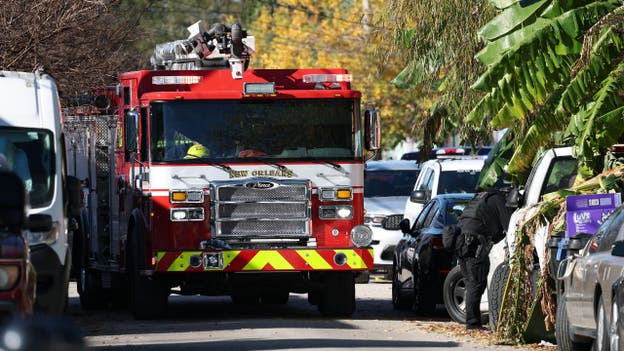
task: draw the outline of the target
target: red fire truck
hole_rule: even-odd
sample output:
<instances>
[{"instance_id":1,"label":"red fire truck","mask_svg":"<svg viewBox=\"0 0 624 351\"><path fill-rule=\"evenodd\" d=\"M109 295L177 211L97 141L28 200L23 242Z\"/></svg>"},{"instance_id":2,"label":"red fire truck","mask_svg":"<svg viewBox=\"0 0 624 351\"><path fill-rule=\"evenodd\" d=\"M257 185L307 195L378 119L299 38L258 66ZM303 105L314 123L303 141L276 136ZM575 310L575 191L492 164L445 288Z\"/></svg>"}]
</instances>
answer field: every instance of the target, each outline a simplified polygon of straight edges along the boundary
<instances>
[{"instance_id":1,"label":"red fire truck","mask_svg":"<svg viewBox=\"0 0 624 351\"><path fill-rule=\"evenodd\" d=\"M86 308L102 307L112 298L113 303L127 301L136 318L152 318L165 311L169 294L230 295L234 303L284 304L291 293L307 293L309 302L316 305L324 316L349 316L355 311L354 275L372 268L371 230L363 224L363 172L366 150L378 150L380 139L378 110L360 110L360 92L350 89L351 77L345 69L246 69L253 47L253 39L237 25L215 25L205 32L199 22L190 28L191 38L157 46L152 61L155 69L120 74L118 86L97 97L98 112L76 109L65 117L69 170L84 182L87 205L73 246L81 304Z\"/></svg>"}]
</instances>

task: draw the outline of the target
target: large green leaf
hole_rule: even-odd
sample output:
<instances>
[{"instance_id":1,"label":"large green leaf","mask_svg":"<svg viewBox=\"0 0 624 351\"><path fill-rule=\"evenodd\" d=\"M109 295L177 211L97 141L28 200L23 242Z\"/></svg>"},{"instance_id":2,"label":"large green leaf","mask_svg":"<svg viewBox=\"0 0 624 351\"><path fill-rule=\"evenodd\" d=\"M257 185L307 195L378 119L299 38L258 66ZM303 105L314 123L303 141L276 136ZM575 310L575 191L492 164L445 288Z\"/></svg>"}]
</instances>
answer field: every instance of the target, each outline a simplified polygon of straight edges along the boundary
<instances>
[{"instance_id":1,"label":"large green leaf","mask_svg":"<svg viewBox=\"0 0 624 351\"><path fill-rule=\"evenodd\" d=\"M500 59L500 56L510 49L522 42L527 38L551 23L552 20L537 18L535 22L526 27L522 28L522 30L517 30L505 36L501 37L494 41L490 42L479 52L475 56L480 62L486 65L491 65Z\"/></svg>"},{"instance_id":2,"label":"large green leaf","mask_svg":"<svg viewBox=\"0 0 624 351\"><path fill-rule=\"evenodd\" d=\"M536 155L539 149L549 144L552 139L552 134L557 131L565 127L567 120L562 120L556 117L554 113L563 90L564 89L560 88L555 90L544 104L539 113L534 119L532 125L522 138L521 142L509 162L507 172L522 181L525 181L532 162Z\"/></svg>"},{"instance_id":3,"label":"large green leaf","mask_svg":"<svg viewBox=\"0 0 624 351\"><path fill-rule=\"evenodd\" d=\"M547 0L530 0L517 2L508 7L502 12L478 31L479 36L485 40L492 41L512 31L518 27L532 22L541 12L541 10L550 2Z\"/></svg>"},{"instance_id":4,"label":"large green leaf","mask_svg":"<svg viewBox=\"0 0 624 351\"><path fill-rule=\"evenodd\" d=\"M488 91L498 85L498 81L510 70L519 65L526 65L535 70L533 63L538 65L536 72L529 74L538 74L545 69L552 74L559 65L555 50L548 48L557 46L560 42L556 38L568 37L573 40L580 35L603 16L618 5L618 1L611 0L590 4L567 12L558 17L549 25L529 35L521 42L501 55L500 59L491 65L472 87L477 90ZM545 51L549 55L544 55Z\"/></svg>"}]
</instances>

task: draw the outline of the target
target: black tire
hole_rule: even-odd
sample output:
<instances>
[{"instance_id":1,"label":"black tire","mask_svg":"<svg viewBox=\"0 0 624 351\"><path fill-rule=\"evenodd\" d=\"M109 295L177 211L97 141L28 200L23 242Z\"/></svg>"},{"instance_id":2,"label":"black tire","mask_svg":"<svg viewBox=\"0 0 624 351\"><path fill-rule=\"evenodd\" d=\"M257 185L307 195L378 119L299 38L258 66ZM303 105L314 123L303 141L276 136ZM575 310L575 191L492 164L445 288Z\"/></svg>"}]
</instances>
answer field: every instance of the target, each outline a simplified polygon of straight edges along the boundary
<instances>
[{"instance_id":1,"label":"black tire","mask_svg":"<svg viewBox=\"0 0 624 351\"><path fill-rule=\"evenodd\" d=\"M347 317L352 315L355 311L355 284L353 271L341 271L339 272L328 272L324 274L323 279L324 285L321 294L318 308L322 315L332 317Z\"/></svg>"},{"instance_id":2,"label":"black tire","mask_svg":"<svg viewBox=\"0 0 624 351\"><path fill-rule=\"evenodd\" d=\"M401 292L399 279L398 278L398 273L396 265L394 265L392 271L392 300L393 308L397 310L406 310L411 307L413 303L413 299L408 298Z\"/></svg>"},{"instance_id":3,"label":"black tire","mask_svg":"<svg viewBox=\"0 0 624 351\"><path fill-rule=\"evenodd\" d=\"M592 349L596 351L605 351L609 350L610 343L609 332L609 326L602 299L600 296L596 312L596 323L597 327L596 332L596 338Z\"/></svg>"},{"instance_id":4,"label":"black tire","mask_svg":"<svg viewBox=\"0 0 624 351\"><path fill-rule=\"evenodd\" d=\"M271 291L263 292L260 296L260 301L262 304L279 305L283 305L288 303L289 297L289 290L279 290L277 291Z\"/></svg>"},{"instance_id":5,"label":"black tire","mask_svg":"<svg viewBox=\"0 0 624 351\"><path fill-rule=\"evenodd\" d=\"M573 341L572 335L571 335L569 322L566 309L566 305L565 298L560 297L558 300L557 308L555 333L558 349L562 351L578 351L589 350L591 345L590 343L581 343Z\"/></svg>"},{"instance_id":6,"label":"black tire","mask_svg":"<svg viewBox=\"0 0 624 351\"><path fill-rule=\"evenodd\" d=\"M496 267L494 271L488 291L488 298L489 320L491 330L496 331L498 320L506 285L510 272L510 268L509 263L506 261Z\"/></svg>"},{"instance_id":7,"label":"black tire","mask_svg":"<svg viewBox=\"0 0 624 351\"><path fill-rule=\"evenodd\" d=\"M99 272L89 269L83 263L77 268L79 269L77 277L77 288L80 299L81 307L86 310L95 310L107 308L107 298L102 290Z\"/></svg>"},{"instance_id":8,"label":"black tire","mask_svg":"<svg viewBox=\"0 0 624 351\"><path fill-rule=\"evenodd\" d=\"M355 279L355 283L358 284L368 284L370 279L370 271L364 271L356 273Z\"/></svg>"},{"instance_id":9,"label":"black tire","mask_svg":"<svg viewBox=\"0 0 624 351\"><path fill-rule=\"evenodd\" d=\"M144 263L142 259L143 247L140 232L135 229L127 247L127 267L129 287L129 300L131 311L136 319L152 319L157 318L165 314L169 292L169 288L152 277L148 277L139 273L144 267Z\"/></svg>"},{"instance_id":10,"label":"black tire","mask_svg":"<svg viewBox=\"0 0 624 351\"><path fill-rule=\"evenodd\" d=\"M448 274L444 282L443 291L443 296L445 307L452 320L458 323L465 324L466 320L465 300L466 288L466 282L459 266L455 266Z\"/></svg>"}]
</instances>

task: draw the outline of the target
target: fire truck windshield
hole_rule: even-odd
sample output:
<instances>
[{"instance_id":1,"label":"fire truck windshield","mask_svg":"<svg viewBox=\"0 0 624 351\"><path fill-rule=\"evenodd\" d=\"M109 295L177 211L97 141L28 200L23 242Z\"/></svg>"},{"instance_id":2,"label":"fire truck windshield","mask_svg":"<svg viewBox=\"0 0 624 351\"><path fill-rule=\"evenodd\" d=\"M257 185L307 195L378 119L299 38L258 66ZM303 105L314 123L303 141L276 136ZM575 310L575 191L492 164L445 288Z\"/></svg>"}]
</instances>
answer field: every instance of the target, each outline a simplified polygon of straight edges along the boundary
<instances>
[{"instance_id":1,"label":"fire truck windshield","mask_svg":"<svg viewBox=\"0 0 624 351\"><path fill-rule=\"evenodd\" d=\"M334 160L362 158L361 134L356 116L357 101L353 100L321 99L298 99L296 100L251 100L237 101L233 100L205 101L160 101L151 103L151 148L152 162L189 161L196 159L223 161L238 161L249 157L258 158L270 158L274 160L301 159Z\"/></svg>"},{"instance_id":2,"label":"fire truck windshield","mask_svg":"<svg viewBox=\"0 0 624 351\"><path fill-rule=\"evenodd\" d=\"M32 208L36 208L46 206L52 200L54 189L53 184L53 180L55 156L51 144L52 137L50 132L37 129L15 128L0 128L0 169L8 169L16 173L24 182L26 191L29 196L29 203Z\"/></svg>"}]
</instances>

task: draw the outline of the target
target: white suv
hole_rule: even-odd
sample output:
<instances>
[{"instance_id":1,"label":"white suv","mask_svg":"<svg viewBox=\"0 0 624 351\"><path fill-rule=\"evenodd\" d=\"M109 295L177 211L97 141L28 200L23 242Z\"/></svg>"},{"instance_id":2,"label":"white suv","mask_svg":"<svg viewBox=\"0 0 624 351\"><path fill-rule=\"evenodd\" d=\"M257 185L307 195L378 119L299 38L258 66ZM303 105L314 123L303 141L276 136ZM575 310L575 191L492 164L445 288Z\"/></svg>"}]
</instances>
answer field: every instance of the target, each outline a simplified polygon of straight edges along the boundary
<instances>
[{"instance_id":1,"label":"white suv","mask_svg":"<svg viewBox=\"0 0 624 351\"><path fill-rule=\"evenodd\" d=\"M450 193L474 193L485 158L477 156L435 159L424 162L411 194L406 200L404 211L404 218L409 219L411 226L426 202L439 194Z\"/></svg>"},{"instance_id":2,"label":"white suv","mask_svg":"<svg viewBox=\"0 0 624 351\"><path fill-rule=\"evenodd\" d=\"M415 161L399 160L389 161L370 161L366 163L364 189L365 224L369 226L373 232L374 271L378 273L389 273L392 266L394 248L403 235L399 228L399 224L403 217L403 210L405 199L409 196L420 170L420 165Z\"/></svg>"}]
</instances>

